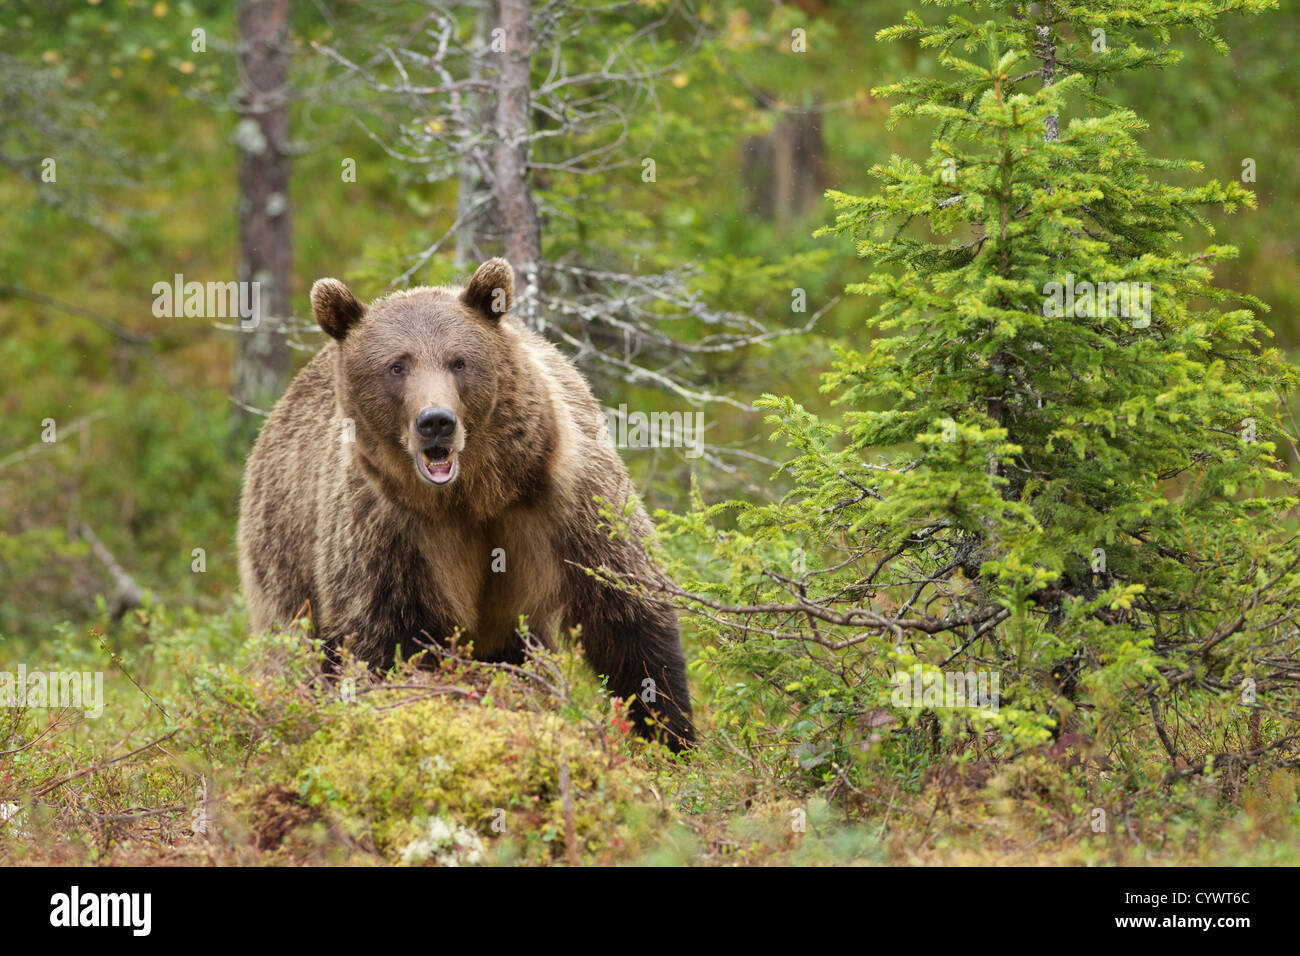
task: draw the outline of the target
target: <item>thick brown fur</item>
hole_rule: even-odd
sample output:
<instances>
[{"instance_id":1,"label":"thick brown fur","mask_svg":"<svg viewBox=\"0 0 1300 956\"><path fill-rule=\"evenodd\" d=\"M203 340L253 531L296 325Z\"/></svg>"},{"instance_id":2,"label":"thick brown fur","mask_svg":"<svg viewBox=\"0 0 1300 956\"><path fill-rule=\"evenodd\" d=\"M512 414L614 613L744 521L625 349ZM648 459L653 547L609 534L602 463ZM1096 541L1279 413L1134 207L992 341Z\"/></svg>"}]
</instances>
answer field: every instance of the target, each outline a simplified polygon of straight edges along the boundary
<instances>
[{"instance_id":1,"label":"thick brown fur","mask_svg":"<svg viewBox=\"0 0 1300 956\"><path fill-rule=\"evenodd\" d=\"M557 349L508 315L514 278L504 259L484 262L466 288L421 288L379 299L367 310L338 279L321 279L311 291L316 320L334 339L302 370L270 415L247 462L239 528L240 572L254 630L287 623L309 601L317 634L333 649L344 643L375 668L391 667L399 648L409 657L423 644L460 635L481 659L518 660L523 656L518 621L524 615L531 632L547 641L560 629L578 629L586 657L618 697L634 696L639 725L653 715L676 750L694 740L684 663L674 612L652 589L617 589L586 573L596 567L650 581L662 580L640 543L651 527L640 504L633 508L628 535L611 536L600 517L597 495L621 513L634 490L585 380ZM429 406L450 409L456 417L454 481L435 486L416 467L422 441L416 417Z\"/></svg>"}]
</instances>

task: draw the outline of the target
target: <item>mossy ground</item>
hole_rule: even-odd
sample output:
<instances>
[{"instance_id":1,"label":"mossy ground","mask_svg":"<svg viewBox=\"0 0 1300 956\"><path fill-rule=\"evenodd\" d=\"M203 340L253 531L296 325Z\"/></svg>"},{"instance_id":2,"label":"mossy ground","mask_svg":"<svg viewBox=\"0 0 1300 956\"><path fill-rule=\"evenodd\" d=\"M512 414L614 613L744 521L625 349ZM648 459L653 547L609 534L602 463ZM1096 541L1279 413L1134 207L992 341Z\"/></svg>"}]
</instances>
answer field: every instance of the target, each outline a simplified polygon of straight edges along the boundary
<instances>
[{"instance_id":1,"label":"mossy ground","mask_svg":"<svg viewBox=\"0 0 1300 956\"><path fill-rule=\"evenodd\" d=\"M241 616L175 618L155 610L133 622L154 636L134 658L115 663L98 642L69 635L56 657L106 671L104 716L95 721L69 711L0 710L0 864L481 865L700 864L1052 864L1056 865L1289 864L1300 862L1300 777L1286 769L1201 774L1170 783L1154 752L1149 764L1102 768L1096 759L1043 751L992 764L939 753L905 766L814 779L789 757L739 748L711 720L708 698L698 701L702 745L685 760L638 739L572 648L535 658L519 674L449 656L431 669L409 666L382 682L353 665L322 679L317 656L298 632L283 632L244 642Z\"/></svg>"}]
</instances>

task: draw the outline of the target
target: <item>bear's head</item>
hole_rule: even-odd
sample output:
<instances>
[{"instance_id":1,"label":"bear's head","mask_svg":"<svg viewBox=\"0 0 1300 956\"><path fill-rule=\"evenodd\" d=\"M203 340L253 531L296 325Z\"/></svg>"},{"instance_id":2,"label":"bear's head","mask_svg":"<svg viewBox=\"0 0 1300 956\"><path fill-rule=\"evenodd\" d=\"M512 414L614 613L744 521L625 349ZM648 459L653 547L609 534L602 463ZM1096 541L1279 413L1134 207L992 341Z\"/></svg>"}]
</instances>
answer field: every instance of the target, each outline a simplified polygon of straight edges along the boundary
<instances>
[{"instance_id":1,"label":"bear's head","mask_svg":"<svg viewBox=\"0 0 1300 956\"><path fill-rule=\"evenodd\" d=\"M488 464L487 451L474 448L476 431L485 432L503 385L502 378L514 368L508 337L500 326L513 301L513 271L506 261L496 257L482 264L464 289L421 288L384 297L365 307L339 279L323 278L314 283L310 297L317 322L338 343L337 392L343 414L354 422L357 442L367 471L408 498L423 497L454 485L464 469Z\"/></svg>"}]
</instances>

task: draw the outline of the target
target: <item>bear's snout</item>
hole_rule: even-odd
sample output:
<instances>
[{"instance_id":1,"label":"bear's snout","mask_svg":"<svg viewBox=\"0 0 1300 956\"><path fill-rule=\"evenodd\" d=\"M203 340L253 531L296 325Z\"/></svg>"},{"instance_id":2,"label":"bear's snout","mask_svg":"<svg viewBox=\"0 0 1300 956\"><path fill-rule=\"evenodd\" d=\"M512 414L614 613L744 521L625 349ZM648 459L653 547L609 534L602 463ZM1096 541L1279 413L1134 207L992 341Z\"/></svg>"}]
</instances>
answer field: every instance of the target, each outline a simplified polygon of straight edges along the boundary
<instances>
[{"instance_id":1,"label":"bear's snout","mask_svg":"<svg viewBox=\"0 0 1300 956\"><path fill-rule=\"evenodd\" d=\"M416 464L418 473L428 481L436 485L447 484L457 476L459 468L455 447L458 419L454 411L446 406L429 406L420 411L415 420L416 432L425 443L423 448L417 451Z\"/></svg>"},{"instance_id":2,"label":"bear's snout","mask_svg":"<svg viewBox=\"0 0 1300 956\"><path fill-rule=\"evenodd\" d=\"M424 408L416 418L416 430L423 437L439 443L449 443L455 431L457 421L457 417L451 409L444 406Z\"/></svg>"}]
</instances>

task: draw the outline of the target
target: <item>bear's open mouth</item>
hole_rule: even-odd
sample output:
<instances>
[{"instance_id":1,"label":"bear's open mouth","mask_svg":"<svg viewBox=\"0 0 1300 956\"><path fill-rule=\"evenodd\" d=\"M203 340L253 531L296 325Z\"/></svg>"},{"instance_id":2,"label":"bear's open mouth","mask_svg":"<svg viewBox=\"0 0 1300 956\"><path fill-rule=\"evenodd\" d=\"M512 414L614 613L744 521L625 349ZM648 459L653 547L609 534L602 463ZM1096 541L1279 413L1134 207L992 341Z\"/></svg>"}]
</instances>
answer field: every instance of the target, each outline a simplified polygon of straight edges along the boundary
<instances>
[{"instance_id":1,"label":"bear's open mouth","mask_svg":"<svg viewBox=\"0 0 1300 956\"><path fill-rule=\"evenodd\" d=\"M458 462L455 453L449 449L440 447L432 447L421 451L417 457L417 469L425 479L435 484L444 484L450 482L455 476L458 470Z\"/></svg>"}]
</instances>

